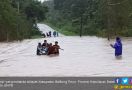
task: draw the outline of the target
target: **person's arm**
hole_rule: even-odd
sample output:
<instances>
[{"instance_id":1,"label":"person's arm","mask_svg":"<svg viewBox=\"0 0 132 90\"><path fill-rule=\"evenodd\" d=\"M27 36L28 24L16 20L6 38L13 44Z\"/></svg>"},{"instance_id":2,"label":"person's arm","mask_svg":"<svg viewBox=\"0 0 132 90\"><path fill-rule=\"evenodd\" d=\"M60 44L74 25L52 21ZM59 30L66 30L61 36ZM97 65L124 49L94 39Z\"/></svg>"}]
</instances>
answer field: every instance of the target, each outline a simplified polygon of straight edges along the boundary
<instances>
[{"instance_id":1,"label":"person's arm","mask_svg":"<svg viewBox=\"0 0 132 90\"><path fill-rule=\"evenodd\" d=\"M60 48L60 47L59 45L58 49L63 50L65 49Z\"/></svg>"},{"instance_id":2,"label":"person's arm","mask_svg":"<svg viewBox=\"0 0 132 90\"><path fill-rule=\"evenodd\" d=\"M114 45L110 44L111 47L114 48Z\"/></svg>"},{"instance_id":3,"label":"person's arm","mask_svg":"<svg viewBox=\"0 0 132 90\"><path fill-rule=\"evenodd\" d=\"M116 48L117 47L117 43L113 44L115 45L110 44L110 45L112 48Z\"/></svg>"},{"instance_id":4,"label":"person's arm","mask_svg":"<svg viewBox=\"0 0 132 90\"><path fill-rule=\"evenodd\" d=\"M59 49L61 49L59 45L58 48Z\"/></svg>"}]
</instances>

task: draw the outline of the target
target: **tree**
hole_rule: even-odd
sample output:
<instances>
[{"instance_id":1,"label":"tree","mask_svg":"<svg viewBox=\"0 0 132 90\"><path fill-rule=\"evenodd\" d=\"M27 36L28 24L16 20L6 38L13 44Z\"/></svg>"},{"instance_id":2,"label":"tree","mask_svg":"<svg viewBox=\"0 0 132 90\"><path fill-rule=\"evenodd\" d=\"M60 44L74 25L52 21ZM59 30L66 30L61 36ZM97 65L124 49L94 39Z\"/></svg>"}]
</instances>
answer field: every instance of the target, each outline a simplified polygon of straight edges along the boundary
<instances>
[{"instance_id":1,"label":"tree","mask_svg":"<svg viewBox=\"0 0 132 90\"><path fill-rule=\"evenodd\" d=\"M48 13L48 19L50 23L51 23L60 29L67 32L75 32L77 35L80 31L84 35L98 35L108 37L110 38L111 37L119 35L128 36L132 25L131 20L131 16L132 16L131 12L132 6L132 1L130 0L54 0L54 9L52 8L50 8L52 12L51 11L49 15ZM62 28L67 27L70 29L65 30ZM83 26L83 31L82 28L82 24ZM50 7L50 5L48 6ZM80 28L81 26L81 30ZM50 19L49 18L50 16Z\"/></svg>"},{"instance_id":2,"label":"tree","mask_svg":"<svg viewBox=\"0 0 132 90\"><path fill-rule=\"evenodd\" d=\"M17 40L21 40L25 38L30 38L31 36L37 34L35 35L40 35L41 33L39 32L37 27L34 27L35 24L36 26L36 20L37 18L40 22L41 21L45 19L45 15L47 11L47 7L42 5L43 4L36 0L1 0L0 3L0 12L1 10L0 15L0 41L8 41ZM30 16L29 13L26 13L27 10L34 10L33 13L31 12L34 16ZM29 7L31 8L28 8Z\"/></svg>"}]
</instances>

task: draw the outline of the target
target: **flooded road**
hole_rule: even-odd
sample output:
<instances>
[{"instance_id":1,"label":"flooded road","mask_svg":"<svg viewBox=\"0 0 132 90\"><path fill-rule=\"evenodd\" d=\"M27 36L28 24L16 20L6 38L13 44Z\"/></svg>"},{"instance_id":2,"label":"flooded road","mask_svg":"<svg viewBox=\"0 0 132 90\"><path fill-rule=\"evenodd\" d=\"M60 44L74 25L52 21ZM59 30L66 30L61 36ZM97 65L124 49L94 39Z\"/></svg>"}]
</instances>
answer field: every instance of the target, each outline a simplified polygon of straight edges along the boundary
<instances>
[{"instance_id":1,"label":"flooded road","mask_svg":"<svg viewBox=\"0 0 132 90\"><path fill-rule=\"evenodd\" d=\"M0 76L132 76L132 38L123 38L123 56L121 60L116 59L114 56L114 49L113 49L108 45L115 42L113 41L115 40L108 41L104 38L102 38L87 36L81 38L77 36L66 36L60 35L60 37L52 38L47 38L45 39L49 42L55 43L53 42L58 41L60 46L64 49L64 51L60 50L60 55L58 56L36 56L36 47L38 43L39 42L43 42L43 38L39 39L35 39L25 40L21 42L4 43L0 43ZM39 23L39 27L41 31L46 32L45 30L51 30L51 28L46 25L40 24Z\"/></svg>"}]
</instances>

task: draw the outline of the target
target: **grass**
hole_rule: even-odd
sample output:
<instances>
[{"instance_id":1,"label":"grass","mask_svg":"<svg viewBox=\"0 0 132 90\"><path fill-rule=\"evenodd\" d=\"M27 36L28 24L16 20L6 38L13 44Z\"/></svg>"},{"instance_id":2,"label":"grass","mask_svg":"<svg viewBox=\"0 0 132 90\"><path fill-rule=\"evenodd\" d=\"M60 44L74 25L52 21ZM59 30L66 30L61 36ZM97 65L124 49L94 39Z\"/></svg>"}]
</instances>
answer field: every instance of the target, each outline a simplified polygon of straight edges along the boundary
<instances>
[{"instance_id":1,"label":"grass","mask_svg":"<svg viewBox=\"0 0 132 90\"><path fill-rule=\"evenodd\" d=\"M50 23L47 22L43 23L49 26L60 33L61 33L67 36L73 36L78 35L76 33L70 30L71 29L73 28L69 25L65 26L60 29Z\"/></svg>"},{"instance_id":2,"label":"grass","mask_svg":"<svg viewBox=\"0 0 132 90\"><path fill-rule=\"evenodd\" d=\"M31 36L31 39L37 39L42 37L38 35L33 35L35 36Z\"/></svg>"}]
</instances>

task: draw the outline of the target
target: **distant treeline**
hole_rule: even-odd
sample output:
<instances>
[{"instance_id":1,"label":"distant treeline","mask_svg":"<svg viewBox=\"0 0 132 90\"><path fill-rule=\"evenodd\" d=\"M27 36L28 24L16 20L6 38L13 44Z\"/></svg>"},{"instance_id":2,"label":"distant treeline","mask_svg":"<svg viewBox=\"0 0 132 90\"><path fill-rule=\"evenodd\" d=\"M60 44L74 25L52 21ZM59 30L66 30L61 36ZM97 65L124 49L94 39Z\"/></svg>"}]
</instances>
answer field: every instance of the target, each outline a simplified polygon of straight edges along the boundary
<instances>
[{"instance_id":1,"label":"distant treeline","mask_svg":"<svg viewBox=\"0 0 132 90\"><path fill-rule=\"evenodd\" d=\"M114 36L118 35L125 36L132 36L132 0L51 0L44 3L50 8L48 15L48 17L47 22L53 25L58 28L59 28L60 31L63 32L68 35L68 34L72 34L79 35L81 29L82 34L85 35L91 35L110 36Z\"/></svg>"},{"instance_id":2,"label":"distant treeline","mask_svg":"<svg viewBox=\"0 0 132 90\"><path fill-rule=\"evenodd\" d=\"M34 35L38 35L41 33L38 30L37 26L36 25L37 21L40 21L45 19L45 15L48 10L48 8L46 6L42 5L42 3L36 0L0 0L0 41L8 41L17 40L21 40L25 38L32 38L30 37Z\"/></svg>"}]
</instances>

